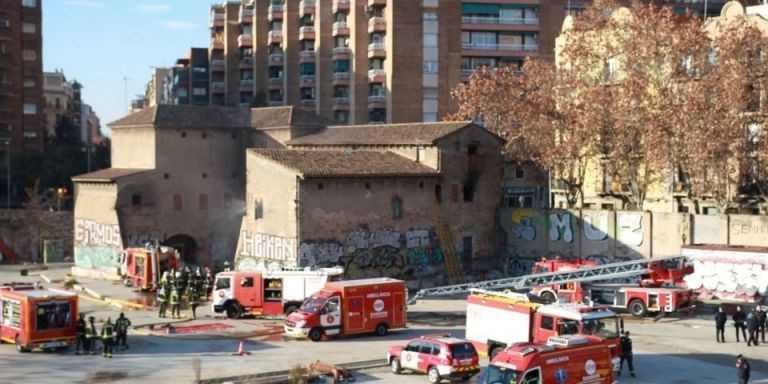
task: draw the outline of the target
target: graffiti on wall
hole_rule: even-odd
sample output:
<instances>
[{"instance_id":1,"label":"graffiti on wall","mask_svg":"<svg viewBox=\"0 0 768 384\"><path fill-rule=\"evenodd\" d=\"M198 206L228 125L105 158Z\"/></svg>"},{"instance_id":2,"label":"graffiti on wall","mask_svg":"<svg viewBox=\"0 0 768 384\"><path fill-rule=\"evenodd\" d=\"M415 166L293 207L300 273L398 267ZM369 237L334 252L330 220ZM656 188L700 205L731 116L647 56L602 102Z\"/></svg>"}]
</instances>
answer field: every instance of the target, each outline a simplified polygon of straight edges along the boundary
<instances>
[{"instance_id":1,"label":"graffiti on wall","mask_svg":"<svg viewBox=\"0 0 768 384\"><path fill-rule=\"evenodd\" d=\"M574 238L573 231L571 224L571 213L565 213L561 214L555 213L551 213L549 216L549 221L550 225L549 236L550 240L555 241L561 240L561 239L567 243L572 243Z\"/></svg>"},{"instance_id":2,"label":"graffiti on wall","mask_svg":"<svg viewBox=\"0 0 768 384\"><path fill-rule=\"evenodd\" d=\"M643 216L641 213L625 212L617 212L616 221L617 219L617 240L622 244L634 246L640 246L643 242L643 229L642 225L643 221Z\"/></svg>"},{"instance_id":3,"label":"graffiti on wall","mask_svg":"<svg viewBox=\"0 0 768 384\"><path fill-rule=\"evenodd\" d=\"M75 219L75 234L74 239L75 249L75 265L81 268L102 270L109 271L120 266L121 262L120 258L122 242L119 225L115 224L106 224L86 219Z\"/></svg>"},{"instance_id":4,"label":"graffiti on wall","mask_svg":"<svg viewBox=\"0 0 768 384\"><path fill-rule=\"evenodd\" d=\"M511 226L510 231L513 237L513 238L528 241L532 241L536 239L536 230L533 223L535 212L533 209L517 209L512 212L511 219Z\"/></svg>"},{"instance_id":5,"label":"graffiti on wall","mask_svg":"<svg viewBox=\"0 0 768 384\"><path fill-rule=\"evenodd\" d=\"M584 214L582 218L585 238L591 241L604 241L608 236L608 214L605 212L598 212L597 225L596 227L595 218L590 214Z\"/></svg>"},{"instance_id":6,"label":"graffiti on wall","mask_svg":"<svg viewBox=\"0 0 768 384\"><path fill-rule=\"evenodd\" d=\"M242 230L240 237L241 245L238 254L238 259L250 259L261 260L268 263L274 262L281 263L288 265L294 265L296 258L296 253L295 240L293 239L268 234L258 233L252 233L246 230Z\"/></svg>"},{"instance_id":7,"label":"graffiti on wall","mask_svg":"<svg viewBox=\"0 0 768 384\"><path fill-rule=\"evenodd\" d=\"M685 277L686 284L690 288L710 294L721 299L747 300L754 298L755 294L764 295L768 294L768 252L745 252L724 250L696 249L683 248L683 254L693 260L694 273Z\"/></svg>"}]
</instances>

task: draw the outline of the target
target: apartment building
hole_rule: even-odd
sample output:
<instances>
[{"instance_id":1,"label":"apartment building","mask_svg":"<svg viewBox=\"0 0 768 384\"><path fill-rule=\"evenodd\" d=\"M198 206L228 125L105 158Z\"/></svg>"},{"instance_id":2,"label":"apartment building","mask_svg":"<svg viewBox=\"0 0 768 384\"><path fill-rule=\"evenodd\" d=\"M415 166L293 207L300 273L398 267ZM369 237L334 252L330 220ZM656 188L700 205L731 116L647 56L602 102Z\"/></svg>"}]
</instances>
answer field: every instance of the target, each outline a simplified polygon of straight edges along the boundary
<instances>
[{"instance_id":1,"label":"apartment building","mask_svg":"<svg viewBox=\"0 0 768 384\"><path fill-rule=\"evenodd\" d=\"M177 60L174 66L167 71L166 78L163 84L163 98L165 104L182 105L210 105L209 84L209 62L208 49L204 48L190 48L186 56ZM145 94L144 98L144 104L141 109L151 106L150 102L151 96ZM153 73L155 77L158 73Z\"/></svg>"},{"instance_id":2,"label":"apartment building","mask_svg":"<svg viewBox=\"0 0 768 384\"><path fill-rule=\"evenodd\" d=\"M43 111L46 135L50 137L56 135L55 128L60 119L66 116L72 117L73 106L73 83L68 82L63 71L56 70L55 72L43 72L43 93L45 104Z\"/></svg>"}]
</instances>

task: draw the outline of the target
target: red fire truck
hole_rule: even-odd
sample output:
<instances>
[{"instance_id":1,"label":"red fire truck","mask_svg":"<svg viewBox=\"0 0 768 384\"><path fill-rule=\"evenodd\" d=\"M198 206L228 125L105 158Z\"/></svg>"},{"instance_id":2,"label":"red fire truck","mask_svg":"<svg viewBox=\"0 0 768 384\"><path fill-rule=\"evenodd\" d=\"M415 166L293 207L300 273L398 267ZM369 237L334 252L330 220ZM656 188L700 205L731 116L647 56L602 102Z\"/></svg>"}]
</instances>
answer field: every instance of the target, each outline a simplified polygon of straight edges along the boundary
<instances>
[{"instance_id":1,"label":"red fire truck","mask_svg":"<svg viewBox=\"0 0 768 384\"><path fill-rule=\"evenodd\" d=\"M161 277L163 272L172 269L178 270L180 260L178 251L172 247L162 246L155 244L142 248L127 248L124 252L124 267L123 280L126 285L139 288L143 290L155 290Z\"/></svg>"},{"instance_id":2,"label":"red fire truck","mask_svg":"<svg viewBox=\"0 0 768 384\"><path fill-rule=\"evenodd\" d=\"M577 334L590 334L606 340L611 350L611 354L617 361L620 354L619 331L621 323L615 313L604 307L590 307L579 303L565 304L542 304L531 302L525 294L487 291L474 288L468 298L466 325L466 339L472 342L481 355L487 355L491 358L513 344L523 342L532 342L545 343L550 337Z\"/></svg>"},{"instance_id":3,"label":"red fire truck","mask_svg":"<svg viewBox=\"0 0 768 384\"><path fill-rule=\"evenodd\" d=\"M389 329L406 327L406 308L407 292L404 281L390 278L372 278L366 279L332 282L326 283L322 290L314 294L304 302L300 309L287 317L284 324L285 333L290 336L303 338L307 337L314 341L320 341L324 335L332 336L337 335L342 336L366 333L374 333L380 336L386 335Z\"/></svg>"},{"instance_id":4,"label":"red fire truck","mask_svg":"<svg viewBox=\"0 0 768 384\"><path fill-rule=\"evenodd\" d=\"M19 283L11 283L0 286L0 339L5 342L14 343L19 352L26 352L36 349L50 350L69 347L76 340L75 325L78 309L78 299L75 293L53 289L45 289L35 284Z\"/></svg>"},{"instance_id":5,"label":"red fire truck","mask_svg":"<svg viewBox=\"0 0 768 384\"><path fill-rule=\"evenodd\" d=\"M297 309L307 297L324 286L326 282L340 279L343 273L343 267L314 269L304 268L287 268L259 271L221 272L216 275L214 283L214 292L212 296L212 310L217 313L225 312L229 318L237 318L243 315L272 316L291 313Z\"/></svg>"},{"instance_id":6,"label":"red fire truck","mask_svg":"<svg viewBox=\"0 0 768 384\"><path fill-rule=\"evenodd\" d=\"M576 280L561 284L535 286L531 292L538 295L546 302L553 302L557 300L569 302L582 302L628 310L634 317L643 317L649 312L665 312L688 311L694 307L696 298L693 290L675 285L682 282L684 276L693 272L693 268L688 260L684 258L648 260L648 273L641 276L636 284L581 282ZM542 260L534 263L533 274L560 272L598 266L594 261L582 260L565 261L557 258L553 260Z\"/></svg>"},{"instance_id":7,"label":"red fire truck","mask_svg":"<svg viewBox=\"0 0 768 384\"><path fill-rule=\"evenodd\" d=\"M520 343L506 349L495 357L486 370L479 375L477 384L515 383L600 384L614 384L614 372L617 368L612 360L608 344L601 338L583 335L569 335L549 338L546 344L538 343Z\"/></svg>"}]
</instances>

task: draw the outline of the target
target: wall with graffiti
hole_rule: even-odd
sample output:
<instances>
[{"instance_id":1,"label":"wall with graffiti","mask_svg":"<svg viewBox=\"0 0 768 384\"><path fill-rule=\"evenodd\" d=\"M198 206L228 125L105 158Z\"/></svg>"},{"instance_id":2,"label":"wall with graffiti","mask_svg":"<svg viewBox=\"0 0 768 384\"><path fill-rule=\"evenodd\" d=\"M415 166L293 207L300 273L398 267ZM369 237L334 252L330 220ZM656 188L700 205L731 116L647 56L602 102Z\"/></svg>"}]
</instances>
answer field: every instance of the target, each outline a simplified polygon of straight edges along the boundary
<instances>
[{"instance_id":1,"label":"wall with graffiti","mask_svg":"<svg viewBox=\"0 0 768 384\"><path fill-rule=\"evenodd\" d=\"M118 224L109 224L92 220L76 218L75 221L74 238L75 248L75 265L80 268L100 270L106 272L111 272L121 264L120 256L122 248L122 241L120 233L120 228Z\"/></svg>"},{"instance_id":2,"label":"wall with graffiti","mask_svg":"<svg viewBox=\"0 0 768 384\"><path fill-rule=\"evenodd\" d=\"M691 288L720 299L743 300L753 299L756 294L763 295L768 294L768 248L744 247L734 247L710 245L704 246L695 245L683 247L682 253L690 258L694 265L694 273L685 277L686 284Z\"/></svg>"}]
</instances>

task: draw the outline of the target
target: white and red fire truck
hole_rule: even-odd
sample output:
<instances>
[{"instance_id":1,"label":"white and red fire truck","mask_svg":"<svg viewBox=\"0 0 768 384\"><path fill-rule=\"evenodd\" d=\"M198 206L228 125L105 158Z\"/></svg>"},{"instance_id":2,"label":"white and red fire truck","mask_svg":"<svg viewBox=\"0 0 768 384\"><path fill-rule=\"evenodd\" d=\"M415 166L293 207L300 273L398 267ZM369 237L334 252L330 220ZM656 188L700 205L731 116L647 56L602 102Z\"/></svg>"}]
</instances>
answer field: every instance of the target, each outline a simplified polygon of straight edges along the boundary
<instances>
[{"instance_id":1,"label":"white and red fire truck","mask_svg":"<svg viewBox=\"0 0 768 384\"><path fill-rule=\"evenodd\" d=\"M489 365L478 377L477 384L518 383L597 384L614 384L614 372L617 368L612 358L606 341L597 337L585 335L569 335L549 338L546 344L542 343L518 343L496 355Z\"/></svg>"},{"instance_id":2,"label":"white and red fire truck","mask_svg":"<svg viewBox=\"0 0 768 384\"><path fill-rule=\"evenodd\" d=\"M534 287L531 292L538 295L546 302L562 301L569 302L582 302L594 305L601 305L628 310L633 316L643 317L649 312L662 312L666 313L691 310L695 305L696 296L693 290L676 285L682 282L684 276L693 272L693 268L687 258L669 258L656 260L652 259L647 261L647 272L641 275L636 284L614 283L601 283L575 280L558 284L540 285ZM586 260L562 260L556 258L549 260L543 259L534 264L533 274L563 272L598 267L594 261Z\"/></svg>"},{"instance_id":3,"label":"white and red fire truck","mask_svg":"<svg viewBox=\"0 0 768 384\"><path fill-rule=\"evenodd\" d=\"M592 307L578 303L562 304L540 304L529 301L526 295L517 293L495 292L473 289L468 297L466 321L466 338L473 343L481 355L487 354L491 359L505 348L520 342L532 342L545 343L550 337L577 334L589 334L605 339L610 348L612 356L618 361L620 354L619 332L620 322L616 314L605 307Z\"/></svg>"},{"instance_id":4,"label":"white and red fire truck","mask_svg":"<svg viewBox=\"0 0 768 384\"><path fill-rule=\"evenodd\" d=\"M124 250L123 279L125 285L139 288L147 291L156 289L161 275L164 272L172 269L179 270L180 258L178 251L172 247L162 246L158 244L149 244L143 248L128 248Z\"/></svg>"},{"instance_id":5,"label":"white and red fire truck","mask_svg":"<svg viewBox=\"0 0 768 384\"><path fill-rule=\"evenodd\" d=\"M316 291L322 288L326 282L339 280L343 274L343 267L313 269L307 268L286 268L258 271L237 271L221 272L216 275L212 297L212 310L217 313L225 312L229 318L237 318L243 315L272 316L276 315L289 314L299 308L306 298Z\"/></svg>"},{"instance_id":6,"label":"white and red fire truck","mask_svg":"<svg viewBox=\"0 0 768 384\"><path fill-rule=\"evenodd\" d=\"M78 311L78 299L75 293L53 289L46 289L35 284L21 283L10 283L0 286L0 339L5 342L14 343L19 352L27 352L34 349L52 350L62 348L67 348L74 343L76 337L75 324Z\"/></svg>"},{"instance_id":7,"label":"white and red fire truck","mask_svg":"<svg viewBox=\"0 0 768 384\"><path fill-rule=\"evenodd\" d=\"M333 336L342 336L367 333L383 336L391 329L406 327L406 310L407 292L404 281L390 278L372 278L366 279L330 282L304 302L301 308L287 317L284 324L285 333L290 336L320 341L324 335Z\"/></svg>"}]
</instances>

